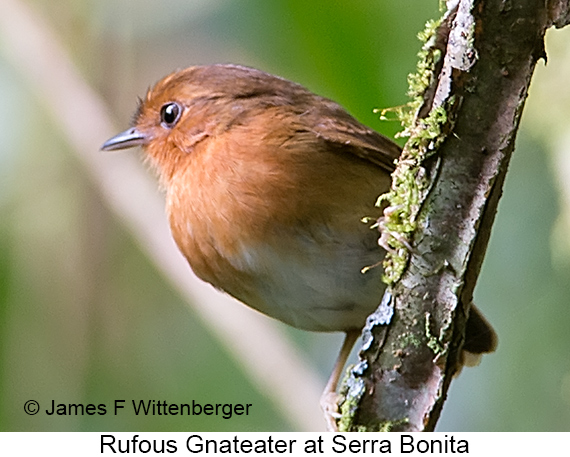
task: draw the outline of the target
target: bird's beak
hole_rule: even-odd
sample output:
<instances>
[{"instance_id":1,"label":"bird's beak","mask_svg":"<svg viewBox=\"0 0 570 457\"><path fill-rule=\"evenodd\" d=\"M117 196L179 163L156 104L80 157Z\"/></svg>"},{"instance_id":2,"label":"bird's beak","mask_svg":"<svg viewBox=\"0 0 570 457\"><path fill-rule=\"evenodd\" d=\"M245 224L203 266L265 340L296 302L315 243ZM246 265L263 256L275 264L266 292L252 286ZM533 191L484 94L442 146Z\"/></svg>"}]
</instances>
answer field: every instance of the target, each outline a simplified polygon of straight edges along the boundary
<instances>
[{"instance_id":1,"label":"bird's beak","mask_svg":"<svg viewBox=\"0 0 570 457\"><path fill-rule=\"evenodd\" d=\"M130 148L132 147L144 145L148 143L148 137L142 133L134 127L120 133L106 141L101 147L101 150L110 151Z\"/></svg>"}]
</instances>

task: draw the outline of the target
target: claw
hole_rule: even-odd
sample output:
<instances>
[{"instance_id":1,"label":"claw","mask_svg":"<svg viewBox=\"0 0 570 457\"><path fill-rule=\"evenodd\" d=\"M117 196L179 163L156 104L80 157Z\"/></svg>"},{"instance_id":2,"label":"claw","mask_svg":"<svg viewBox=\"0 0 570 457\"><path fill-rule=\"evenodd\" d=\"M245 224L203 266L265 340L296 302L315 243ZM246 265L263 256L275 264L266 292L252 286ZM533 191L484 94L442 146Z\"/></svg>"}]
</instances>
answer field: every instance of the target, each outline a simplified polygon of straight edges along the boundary
<instances>
[{"instance_id":1,"label":"claw","mask_svg":"<svg viewBox=\"0 0 570 457\"><path fill-rule=\"evenodd\" d=\"M339 403L343 397L335 392L324 392L320 400L320 404L323 411L326 424L327 428L327 431L338 432L338 428L337 421L341 416L339 409Z\"/></svg>"},{"instance_id":2,"label":"claw","mask_svg":"<svg viewBox=\"0 0 570 457\"><path fill-rule=\"evenodd\" d=\"M360 334L360 330L352 330L347 332L340 352L332 372L320 400L320 404L323 411L326 424L328 431L338 432L338 428L337 421L341 416L339 409L339 403L344 397L337 393L336 390L343 368L354 344Z\"/></svg>"}]
</instances>

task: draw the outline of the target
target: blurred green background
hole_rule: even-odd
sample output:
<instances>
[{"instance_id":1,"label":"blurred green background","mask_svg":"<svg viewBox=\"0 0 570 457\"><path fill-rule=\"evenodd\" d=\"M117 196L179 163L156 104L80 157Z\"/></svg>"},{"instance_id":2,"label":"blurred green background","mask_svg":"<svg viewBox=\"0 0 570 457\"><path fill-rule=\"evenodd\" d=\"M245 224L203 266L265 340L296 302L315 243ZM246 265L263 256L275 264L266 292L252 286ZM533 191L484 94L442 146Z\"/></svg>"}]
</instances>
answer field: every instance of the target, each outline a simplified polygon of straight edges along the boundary
<instances>
[{"instance_id":1,"label":"blurred green background","mask_svg":"<svg viewBox=\"0 0 570 457\"><path fill-rule=\"evenodd\" d=\"M298 430L253 383L162 277L107 206L49 112L6 57L5 43L0 42L0 431L257 431ZM406 75L414 70L419 43L415 36L428 19L438 17L438 0L159 0L21 0L42 16L54 31L88 84L98 92L115 115L117 131L126 128L137 101L156 80L173 70L195 64L229 62L251 65L301 83L315 92L337 100L360 120L391 137L400 128L395 122L381 122L372 110L406 103ZM560 135L570 120L568 108L552 113L552 105L568 99L567 88L548 82L558 63L570 61L565 39L549 55L549 66L534 82L475 299L498 332L500 343L497 353L484 358L480 367L466 370L454 381L437 431L570 431L570 269L567 226L558 220L564 200L559 194L560 169L552 152L554 132L545 127L556 123ZM255 403L255 414L226 421L215 417L82 416L72 417L27 416L23 410L24 401L109 404L116 398L161 399L181 403L193 398L203 402ZM339 337L287 330L310 364L319 371L324 385L340 343ZM535 86L547 89L533 101Z\"/></svg>"}]
</instances>

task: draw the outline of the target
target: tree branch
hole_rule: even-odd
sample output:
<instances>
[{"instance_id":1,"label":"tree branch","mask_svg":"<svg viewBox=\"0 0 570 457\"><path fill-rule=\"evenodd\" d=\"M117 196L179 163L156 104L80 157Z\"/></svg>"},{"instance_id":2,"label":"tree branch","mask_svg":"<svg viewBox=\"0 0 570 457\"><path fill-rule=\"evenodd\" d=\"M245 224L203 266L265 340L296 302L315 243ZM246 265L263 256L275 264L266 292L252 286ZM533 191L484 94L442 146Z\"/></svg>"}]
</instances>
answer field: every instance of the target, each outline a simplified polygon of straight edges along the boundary
<instances>
[{"instance_id":1,"label":"tree branch","mask_svg":"<svg viewBox=\"0 0 570 457\"><path fill-rule=\"evenodd\" d=\"M369 318L359 362L347 379L341 428L348 430L430 431L435 428L451 379L461 366L461 351L474 288L485 253L528 89L537 59L545 58L543 39L547 27L567 25L569 18L568 0L506 0L456 0L447 14L423 57L435 56L428 84L424 88L414 123L407 128L410 136L396 170L385 225L393 237L387 243L393 249L388 262L387 276L392 282L378 311ZM417 201L395 198L415 193ZM412 253L406 249L406 239L413 245ZM402 184L412 182L412 192ZM395 213L399 223L390 225ZM441 57L437 60L437 46L441 48ZM414 230L402 231L397 227L410 227Z\"/></svg>"}]
</instances>

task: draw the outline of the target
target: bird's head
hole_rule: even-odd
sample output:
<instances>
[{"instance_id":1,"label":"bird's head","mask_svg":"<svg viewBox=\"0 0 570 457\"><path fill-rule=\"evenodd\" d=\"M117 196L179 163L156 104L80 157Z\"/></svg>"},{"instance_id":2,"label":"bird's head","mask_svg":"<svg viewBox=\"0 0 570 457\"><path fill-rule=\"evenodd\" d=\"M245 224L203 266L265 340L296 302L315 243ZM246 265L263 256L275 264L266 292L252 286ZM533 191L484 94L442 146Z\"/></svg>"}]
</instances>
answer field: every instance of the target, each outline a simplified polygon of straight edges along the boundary
<instances>
[{"instance_id":1,"label":"bird's head","mask_svg":"<svg viewBox=\"0 0 570 457\"><path fill-rule=\"evenodd\" d=\"M157 168L163 179L168 177L180 163L188 160L198 143L223 132L232 126L241 123L250 115L269 106L297 103L310 95L305 89L298 85L255 69L236 65L212 65L210 66L196 66L175 72L165 77L149 90L145 98L140 100L130 128L111 138L102 145L101 149L107 151L119 150L139 146L144 149L149 160Z\"/></svg>"}]
</instances>

